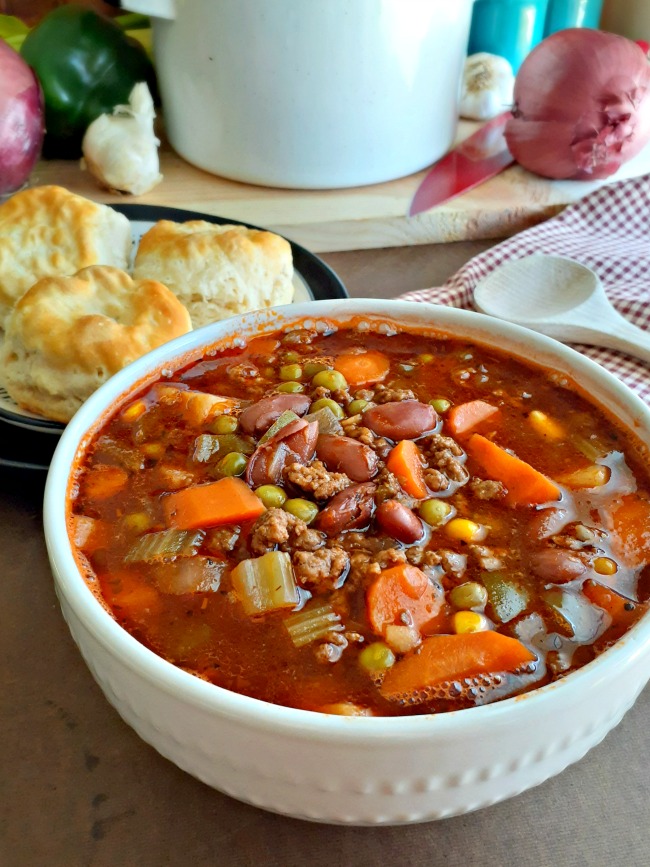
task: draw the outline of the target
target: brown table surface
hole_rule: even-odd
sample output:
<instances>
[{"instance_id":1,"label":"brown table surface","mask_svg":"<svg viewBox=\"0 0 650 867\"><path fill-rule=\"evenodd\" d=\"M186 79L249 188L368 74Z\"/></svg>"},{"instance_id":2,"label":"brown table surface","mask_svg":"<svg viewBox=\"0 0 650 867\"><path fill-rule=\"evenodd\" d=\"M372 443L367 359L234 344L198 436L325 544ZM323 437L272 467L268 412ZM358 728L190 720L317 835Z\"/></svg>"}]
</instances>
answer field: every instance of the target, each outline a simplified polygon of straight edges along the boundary
<instances>
[{"instance_id":1,"label":"brown table surface","mask_svg":"<svg viewBox=\"0 0 650 867\"><path fill-rule=\"evenodd\" d=\"M4 867L150 865L218 865L222 867L269 865L320 867L355 865L523 867L641 867L650 863L650 801L649 746L650 692L647 688L619 726L583 760L554 779L510 801L470 815L412 827L352 828L315 825L266 813L217 793L175 767L138 738L103 698L72 641L58 607L47 562L41 523L42 479L0 471L0 865ZM469 258L490 245L487 241L440 246L330 254L323 257L337 270L354 296L386 297L441 282Z\"/></svg>"}]
</instances>

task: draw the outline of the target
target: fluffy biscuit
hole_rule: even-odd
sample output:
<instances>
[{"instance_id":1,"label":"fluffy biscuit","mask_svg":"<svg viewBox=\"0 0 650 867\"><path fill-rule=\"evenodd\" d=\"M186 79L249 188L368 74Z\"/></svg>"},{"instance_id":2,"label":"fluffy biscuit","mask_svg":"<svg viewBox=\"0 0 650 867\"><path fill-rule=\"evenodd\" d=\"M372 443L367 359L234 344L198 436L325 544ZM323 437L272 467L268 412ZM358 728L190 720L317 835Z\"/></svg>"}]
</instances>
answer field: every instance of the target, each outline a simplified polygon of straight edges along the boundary
<instances>
[{"instance_id":1,"label":"fluffy biscuit","mask_svg":"<svg viewBox=\"0 0 650 867\"><path fill-rule=\"evenodd\" d=\"M69 276L86 267L98 264L126 268L132 246L130 225L127 218L106 205L96 203L56 186L43 186L25 190L14 195L0 206L0 330L17 300L41 277L56 275Z\"/></svg>"},{"instance_id":2,"label":"fluffy biscuit","mask_svg":"<svg viewBox=\"0 0 650 867\"><path fill-rule=\"evenodd\" d=\"M152 280L135 280L119 269L108 266L91 266L70 277L45 277L33 285L18 301L7 321L7 329L1 355L6 389L14 400L25 409L58 421L67 422L86 399L109 377L145 353L171 339L191 330L191 320L185 307L163 284Z\"/></svg>"},{"instance_id":3,"label":"fluffy biscuit","mask_svg":"<svg viewBox=\"0 0 650 867\"><path fill-rule=\"evenodd\" d=\"M163 220L155 224L141 239L135 259L134 276L159 280L171 289L188 309L195 328L239 313L291 302L293 296L293 264L290 244L284 239L270 232L250 229L242 226L213 224L206 221L189 221L181 224Z\"/></svg>"}]
</instances>

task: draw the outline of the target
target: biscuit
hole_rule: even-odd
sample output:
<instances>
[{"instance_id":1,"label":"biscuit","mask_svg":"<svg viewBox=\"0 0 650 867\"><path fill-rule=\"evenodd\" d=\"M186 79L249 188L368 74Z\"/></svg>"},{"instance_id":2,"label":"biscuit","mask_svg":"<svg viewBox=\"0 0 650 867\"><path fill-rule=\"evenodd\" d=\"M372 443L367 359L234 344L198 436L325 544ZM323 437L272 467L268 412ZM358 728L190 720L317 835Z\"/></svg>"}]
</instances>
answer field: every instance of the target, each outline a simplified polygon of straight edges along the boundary
<instances>
[{"instance_id":1,"label":"biscuit","mask_svg":"<svg viewBox=\"0 0 650 867\"><path fill-rule=\"evenodd\" d=\"M160 281L175 293L189 311L195 328L240 313L290 302L293 297L293 264L290 244L284 239L270 232L233 225L218 225L198 220L180 224L164 220L157 223L142 237L135 257L134 274L136 278L148 277Z\"/></svg>"},{"instance_id":2,"label":"biscuit","mask_svg":"<svg viewBox=\"0 0 650 867\"><path fill-rule=\"evenodd\" d=\"M4 343L0 357L4 369L5 386L12 398L24 409L66 423L86 399L109 377L145 353L171 339L191 330L191 321L185 306L163 285L153 280L134 280L124 272L111 266L91 266L70 277L45 277L33 285L18 301L8 319Z\"/></svg>"},{"instance_id":3,"label":"biscuit","mask_svg":"<svg viewBox=\"0 0 650 867\"><path fill-rule=\"evenodd\" d=\"M127 268L132 243L130 225L127 218L106 205L97 204L57 186L43 186L25 190L14 195L0 206L0 330L17 300L41 277L53 275L72 275L82 268L97 264L111 265L120 268Z\"/></svg>"}]
</instances>

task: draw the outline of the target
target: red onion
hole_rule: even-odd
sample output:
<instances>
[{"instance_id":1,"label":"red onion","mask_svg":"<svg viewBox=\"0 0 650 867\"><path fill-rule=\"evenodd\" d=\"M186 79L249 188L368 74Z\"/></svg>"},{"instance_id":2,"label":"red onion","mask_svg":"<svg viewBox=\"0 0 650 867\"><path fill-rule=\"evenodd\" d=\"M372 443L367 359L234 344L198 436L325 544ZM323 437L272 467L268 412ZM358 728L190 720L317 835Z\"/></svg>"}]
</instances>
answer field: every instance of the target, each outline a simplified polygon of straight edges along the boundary
<instances>
[{"instance_id":1,"label":"red onion","mask_svg":"<svg viewBox=\"0 0 650 867\"><path fill-rule=\"evenodd\" d=\"M577 28L557 32L540 43L526 58L519 71L515 82L513 116L507 123L505 137L512 155L523 167L543 176L560 179L588 179L605 178L617 171L622 164L638 153L650 138L650 65L642 49L632 41L620 36L600 31Z\"/></svg>"},{"instance_id":2,"label":"red onion","mask_svg":"<svg viewBox=\"0 0 650 867\"><path fill-rule=\"evenodd\" d=\"M36 75L16 51L0 38L0 196L14 192L24 184L32 170L40 154L44 133L42 92Z\"/></svg>"}]
</instances>

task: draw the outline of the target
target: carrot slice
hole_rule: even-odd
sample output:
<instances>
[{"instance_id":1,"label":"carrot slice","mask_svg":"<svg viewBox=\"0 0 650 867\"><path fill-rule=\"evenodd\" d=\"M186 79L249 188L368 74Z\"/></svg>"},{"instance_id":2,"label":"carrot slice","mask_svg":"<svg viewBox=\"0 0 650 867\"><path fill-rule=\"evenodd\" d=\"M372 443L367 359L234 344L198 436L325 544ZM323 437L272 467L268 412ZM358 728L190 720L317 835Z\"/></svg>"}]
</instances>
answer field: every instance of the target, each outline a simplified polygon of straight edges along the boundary
<instances>
[{"instance_id":1,"label":"carrot slice","mask_svg":"<svg viewBox=\"0 0 650 867\"><path fill-rule=\"evenodd\" d=\"M530 465L479 434L472 434L466 448L467 452L487 473L490 478L503 482L508 491L506 502L513 506L522 506L537 505L561 499L561 492L555 483Z\"/></svg>"},{"instance_id":2,"label":"carrot slice","mask_svg":"<svg viewBox=\"0 0 650 867\"><path fill-rule=\"evenodd\" d=\"M163 508L167 525L181 529L197 529L232 523L238 523L256 518L266 510L263 503L240 478L227 477L212 483L193 486L178 491L164 498Z\"/></svg>"},{"instance_id":3,"label":"carrot slice","mask_svg":"<svg viewBox=\"0 0 650 867\"><path fill-rule=\"evenodd\" d=\"M403 490L410 495L417 498L425 498L429 494L424 477L421 454L416 444L410 440L402 440L389 453L386 463L387 469L397 477Z\"/></svg>"},{"instance_id":4,"label":"carrot slice","mask_svg":"<svg viewBox=\"0 0 650 867\"><path fill-rule=\"evenodd\" d=\"M629 626L639 617L638 606L633 603L630 608L630 600L620 595L615 591L589 579L583 584L582 591L591 602L604 610L610 615L614 623Z\"/></svg>"},{"instance_id":5,"label":"carrot slice","mask_svg":"<svg viewBox=\"0 0 650 867\"><path fill-rule=\"evenodd\" d=\"M124 571L111 574L111 579L106 586L105 591L111 606L121 610L129 617L133 619L140 619L152 614L161 613L163 606L162 600L157 590L138 575Z\"/></svg>"},{"instance_id":6,"label":"carrot slice","mask_svg":"<svg viewBox=\"0 0 650 867\"><path fill-rule=\"evenodd\" d=\"M384 697L395 700L421 692L444 683L482 674L513 672L536 659L535 655L517 639L492 631L447 635L434 635L425 640L419 652L403 659L388 670L380 689Z\"/></svg>"},{"instance_id":7,"label":"carrot slice","mask_svg":"<svg viewBox=\"0 0 650 867\"><path fill-rule=\"evenodd\" d=\"M94 500L103 501L108 499L120 492L124 487L128 480L128 473L120 467L108 465L99 465L89 470L86 474L83 481L83 491L86 496Z\"/></svg>"},{"instance_id":8,"label":"carrot slice","mask_svg":"<svg viewBox=\"0 0 650 867\"><path fill-rule=\"evenodd\" d=\"M404 623L401 617L405 611L409 613L413 625L420 630L431 624L441 611L444 595L428 578L420 569L410 565L403 564L382 571L367 591L366 599L368 618L373 631L379 635L384 635L387 626Z\"/></svg>"},{"instance_id":9,"label":"carrot slice","mask_svg":"<svg viewBox=\"0 0 650 867\"><path fill-rule=\"evenodd\" d=\"M608 529L612 530L612 549L616 558L631 568L635 568L644 564L650 560L650 502L633 494L622 497L607 516Z\"/></svg>"},{"instance_id":10,"label":"carrot slice","mask_svg":"<svg viewBox=\"0 0 650 867\"><path fill-rule=\"evenodd\" d=\"M363 384L381 382L386 376L390 369L390 361L383 353L373 350L369 350L361 353L344 353L338 356L334 363L334 368L344 376L348 384L354 386Z\"/></svg>"},{"instance_id":11,"label":"carrot slice","mask_svg":"<svg viewBox=\"0 0 650 867\"><path fill-rule=\"evenodd\" d=\"M447 413L445 424L453 436L461 437L468 434L476 428L487 422L498 423L501 414L500 409L482 400L475 400L453 406Z\"/></svg>"}]
</instances>

